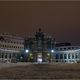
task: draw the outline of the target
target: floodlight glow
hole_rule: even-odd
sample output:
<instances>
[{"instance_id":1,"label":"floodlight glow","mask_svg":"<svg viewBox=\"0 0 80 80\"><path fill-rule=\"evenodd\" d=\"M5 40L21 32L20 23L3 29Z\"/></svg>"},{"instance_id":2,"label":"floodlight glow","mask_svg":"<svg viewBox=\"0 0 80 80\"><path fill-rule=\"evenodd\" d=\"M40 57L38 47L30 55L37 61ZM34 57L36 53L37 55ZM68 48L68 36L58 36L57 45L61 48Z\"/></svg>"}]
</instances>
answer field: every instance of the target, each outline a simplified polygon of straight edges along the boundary
<instances>
[{"instance_id":1,"label":"floodlight glow","mask_svg":"<svg viewBox=\"0 0 80 80\"><path fill-rule=\"evenodd\" d=\"M42 58L38 58L38 62L41 63L42 62Z\"/></svg>"},{"instance_id":2,"label":"floodlight glow","mask_svg":"<svg viewBox=\"0 0 80 80\"><path fill-rule=\"evenodd\" d=\"M28 50L24 51L27 53L30 51Z\"/></svg>"},{"instance_id":3,"label":"floodlight glow","mask_svg":"<svg viewBox=\"0 0 80 80\"><path fill-rule=\"evenodd\" d=\"M54 51L55 50L51 50L52 54Z\"/></svg>"}]
</instances>

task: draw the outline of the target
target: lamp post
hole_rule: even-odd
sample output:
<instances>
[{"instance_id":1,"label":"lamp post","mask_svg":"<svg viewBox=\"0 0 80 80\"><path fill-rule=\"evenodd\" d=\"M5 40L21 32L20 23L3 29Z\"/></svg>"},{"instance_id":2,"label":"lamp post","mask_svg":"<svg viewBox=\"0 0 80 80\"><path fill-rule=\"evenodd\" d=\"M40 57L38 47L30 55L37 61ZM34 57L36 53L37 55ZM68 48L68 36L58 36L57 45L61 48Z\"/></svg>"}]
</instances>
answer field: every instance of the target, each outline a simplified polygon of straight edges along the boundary
<instances>
[{"instance_id":1,"label":"lamp post","mask_svg":"<svg viewBox=\"0 0 80 80\"><path fill-rule=\"evenodd\" d=\"M28 61L28 56L29 50L27 49L25 51L25 56L24 54L25 58L26 61L26 56Z\"/></svg>"},{"instance_id":2,"label":"lamp post","mask_svg":"<svg viewBox=\"0 0 80 80\"><path fill-rule=\"evenodd\" d=\"M51 62L53 62L53 56L54 50L52 48L51 53Z\"/></svg>"},{"instance_id":3,"label":"lamp post","mask_svg":"<svg viewBox=\"0 0 80 80\"><path fill-rule=\"evenodd\" d=\"M30 51L27 49L24 51L27 53Z\"/></svg>"}]
</instances>

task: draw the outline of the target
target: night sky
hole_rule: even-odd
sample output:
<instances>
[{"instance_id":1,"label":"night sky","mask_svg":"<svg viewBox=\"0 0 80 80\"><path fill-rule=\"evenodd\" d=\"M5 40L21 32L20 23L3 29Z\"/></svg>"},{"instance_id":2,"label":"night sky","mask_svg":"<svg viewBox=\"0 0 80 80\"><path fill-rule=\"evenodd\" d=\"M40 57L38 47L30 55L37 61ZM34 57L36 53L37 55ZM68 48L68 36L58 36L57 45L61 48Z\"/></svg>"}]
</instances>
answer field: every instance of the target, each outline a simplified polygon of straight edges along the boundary
<instances>
[{"instance_id":1,"label":"night sky","mask_svg":"<svg viewBox=\"0 0 80 80\"><path fill-rule=\"evenodd\" d=\"M6 1L8 2L2 1L4 2L0 2L0 33L4 32L15 33L22 35L26 35L25 34L28 36L29 35L33 35L33 32L35 35L35 32L39 29L37 28L41 27L43 32L49 34L47 35L51 35L51 36L56 38L56 41L61 42L65 42L65 41L77 43L80 43L80 2L76 1L78 2L73 1L73 2L68 1L70 2L63 1L65 2L60 1L60 2L58 1L54 2L56 1L43 1L41 2L37 1L39 2L33 1L34 2L30 1L31 2L25 1L21 2L20 0L20 2L14 1L16 2L12 2Z\"/></svg>"}]
</instances>

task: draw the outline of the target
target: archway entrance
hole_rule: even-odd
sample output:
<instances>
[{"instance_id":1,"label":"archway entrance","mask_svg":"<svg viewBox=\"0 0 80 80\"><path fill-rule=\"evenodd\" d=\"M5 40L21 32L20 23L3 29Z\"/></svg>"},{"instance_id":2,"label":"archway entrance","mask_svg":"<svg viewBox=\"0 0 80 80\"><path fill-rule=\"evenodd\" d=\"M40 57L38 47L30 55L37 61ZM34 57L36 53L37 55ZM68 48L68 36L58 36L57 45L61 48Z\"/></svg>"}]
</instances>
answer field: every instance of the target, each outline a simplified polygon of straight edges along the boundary
<instances>
[{"instance_id":1,"label":"archway entrance","mask_svg":"<svg viewBox=\"0 0 80 80\"><path fill-rule=\"evenodd\" d=\"M36 62L42 63L43 62L50 62L51 60L51 54L47 52L39 52L37 53L36 54Z\"/></svg>"},{"instance_id":2,"label":"archway entrance","mask_svg":"<svg viewBox=\"0 0 80 80\"><path fill-rule=\"evenodd\" d=\"M37 62L42 63L43 62L42 53L37 53Z\"/></svg>"}]
</instances>

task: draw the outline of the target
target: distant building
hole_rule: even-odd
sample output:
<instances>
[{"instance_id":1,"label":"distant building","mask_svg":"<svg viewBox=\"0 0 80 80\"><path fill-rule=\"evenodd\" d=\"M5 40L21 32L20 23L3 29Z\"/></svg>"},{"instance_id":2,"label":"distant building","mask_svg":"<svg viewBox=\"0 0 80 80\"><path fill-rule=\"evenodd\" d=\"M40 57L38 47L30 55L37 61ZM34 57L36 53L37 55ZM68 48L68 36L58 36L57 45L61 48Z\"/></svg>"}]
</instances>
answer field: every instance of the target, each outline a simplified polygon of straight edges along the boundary
<instances>
[{"instance_id":1,"label":"distant building","mask_svg":"<svg viewBox=\"0 0 80 80\"><path fill-rule=\"evenodd\" d=\"M66 46L71 46L71 43L67 42L63 42L65 43L57 43L56 42L55 47Z\"/></svg>"},{"instance_id":2,"label":"distant building","mask_svg":"<svg viewBox=\"0 0 80 80\"><path fill-rule=\"evenodd\" d=\"M21 54L24 50L24 38L17 36L19 35L13 35L15 34L12 35L7 33L3 33L1 34L0 35L0 61L10 61L14 59L18 59L18 56L20 59Z\"/></svg>"},{"instance_id":3,"label":"distant building","mask_svg":"<svg viewBox=\"0 0 80 80\"><path fill-rule=\"evenodd\" d=\"M61 62L74 63L80 62L80 46L59 46L61 47L56 47L55 50L54 54L55 58L56 63L57 62Z\"/></svg>"}]
</instances>

